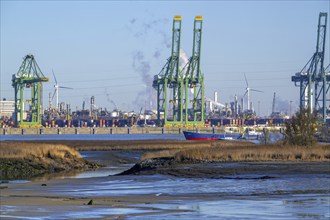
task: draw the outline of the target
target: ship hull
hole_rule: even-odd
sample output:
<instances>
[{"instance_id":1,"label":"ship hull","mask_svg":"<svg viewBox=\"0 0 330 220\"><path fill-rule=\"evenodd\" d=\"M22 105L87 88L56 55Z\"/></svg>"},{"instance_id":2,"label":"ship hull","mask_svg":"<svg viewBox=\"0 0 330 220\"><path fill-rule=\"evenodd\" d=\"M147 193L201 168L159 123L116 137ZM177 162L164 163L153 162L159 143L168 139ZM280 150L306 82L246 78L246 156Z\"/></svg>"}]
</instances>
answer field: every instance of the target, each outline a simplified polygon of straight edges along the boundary
<instances>
[{"instance_id":1,"label":"ship hull","mask_svg":"<svg viewBox=\"0 0 330 220\"><path fill-rule=\"evenodd\" d=\"M187 140L236 140L242 137L242 135L238 133L207 133L189 132L185 131L183 132L186 139Z\"/></svg>"}]
</instances>

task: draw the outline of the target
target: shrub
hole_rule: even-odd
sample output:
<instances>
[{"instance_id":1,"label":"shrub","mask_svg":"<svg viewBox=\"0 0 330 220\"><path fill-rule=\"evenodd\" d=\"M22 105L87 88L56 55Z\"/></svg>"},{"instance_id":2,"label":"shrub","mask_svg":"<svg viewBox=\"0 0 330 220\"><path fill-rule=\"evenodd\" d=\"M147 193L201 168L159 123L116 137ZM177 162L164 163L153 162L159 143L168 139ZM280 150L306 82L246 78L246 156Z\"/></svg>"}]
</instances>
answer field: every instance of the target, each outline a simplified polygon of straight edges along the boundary
<instances>
[{"instance_id":1,"label":"shrub","mask_svg":"<svg viewBox=\"0 0 330 220\"><path fill-rule=\"evenodd\" d=\"M315 144L317 142L317 138L315 137L315 133L317 129L318 125L317 121L317 117L316 113L311 113L310 109L303 109L295 114L291 119L291 120L286 123L286 127L285 134L286 135L285 142L286 143L293 145L307 146L311 146Z\"/></svg>"}]
</instances>

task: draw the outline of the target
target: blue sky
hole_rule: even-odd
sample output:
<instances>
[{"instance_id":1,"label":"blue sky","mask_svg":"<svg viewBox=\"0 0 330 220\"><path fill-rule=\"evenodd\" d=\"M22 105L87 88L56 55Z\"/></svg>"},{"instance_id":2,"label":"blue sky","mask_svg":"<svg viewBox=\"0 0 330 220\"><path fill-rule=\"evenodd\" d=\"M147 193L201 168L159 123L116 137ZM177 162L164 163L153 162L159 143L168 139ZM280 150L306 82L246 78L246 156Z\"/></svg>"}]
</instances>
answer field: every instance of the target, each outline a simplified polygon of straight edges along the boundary
<instances>
[{"instance_id":1,"label":"blue sky","mask_svg":"<svg viewBox=\"0 0 330 220\"><path fill-rule=\"evenodd\" d=\"M299 90L291 81L291 76L300 71L314 53L316 45L317 27L319 12L328 12L328 19L325 63L329 64L330 39L329 41L330 1L117 1L1 1L1 98L13 99L14 91L11 85L11 78L18 70L25 55L30 53L34 55L43 73L50 81L44 84L44 106L48 107L48 94L54 91L54 80L52 74L53 69L60 85L75 88L71 90L60 89L59 100L71 104L72 111L81 107L83 101L89 102L90 96L95 95L96 106L112 110L116 106L123 110L139 110L142 106L155 104L150 102L150 96L155 97L156 91L151 88L150 81L161 69L170 55L172 20L174 15L182 15L181 47L190 57L192 49L194 16L203 15L203 27L201 65L202 71L205 76L205 96L212 98L215 90L219 93L218 97L222 103L231 102L236 94L240 96L244 94L246 86L244 78L245 72L251 88L264 91L264 93L251 93L251 99L256 110L259 110L257 103L260 101L260 115L270 115L273 93L277 94L277 110L288 110L290 100L296 107L298 103Z\"/></svg>"}]
</instances>

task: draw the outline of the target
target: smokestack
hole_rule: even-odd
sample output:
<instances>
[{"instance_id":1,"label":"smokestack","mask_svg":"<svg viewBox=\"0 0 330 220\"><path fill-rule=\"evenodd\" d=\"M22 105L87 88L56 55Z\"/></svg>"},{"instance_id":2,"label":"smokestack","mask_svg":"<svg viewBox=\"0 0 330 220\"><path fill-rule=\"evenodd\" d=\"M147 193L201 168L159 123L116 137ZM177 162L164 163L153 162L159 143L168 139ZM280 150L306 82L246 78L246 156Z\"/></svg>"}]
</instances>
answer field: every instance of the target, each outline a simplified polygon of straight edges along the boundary
<instances>
[{"instance_id":1,"label":"smokestack","mask_svg":"<svg viewBox=\"0 0 330 220\"><path fill-rule=\"evenodd\" d=\"M275 111L276 95L276 92L274 92L273 98L272 109L272 113L276 112Z\"/></svg>"},{"instance_id":2,"label":"smokestack","mask_svg":"<svg viewBox=\"0 0 330 220\"><path fill-rule=\"evenodd\" d=\"M234 110L235 114L235 117L237 117L238 113L238 107L239 109L238 102L238 98L236 94L235 96L235 112Z\"/></svg>"},{"instance_id":3,"label":"smokestack","mask_svg":"<svg viewBox=\"0 0 330 220\"><path fill-rule=\"evenodd\" d=\"M214 95L214 102L216 102L217 104L218 100L218 94L215 90Z\"/></svg>"}]
</instances>

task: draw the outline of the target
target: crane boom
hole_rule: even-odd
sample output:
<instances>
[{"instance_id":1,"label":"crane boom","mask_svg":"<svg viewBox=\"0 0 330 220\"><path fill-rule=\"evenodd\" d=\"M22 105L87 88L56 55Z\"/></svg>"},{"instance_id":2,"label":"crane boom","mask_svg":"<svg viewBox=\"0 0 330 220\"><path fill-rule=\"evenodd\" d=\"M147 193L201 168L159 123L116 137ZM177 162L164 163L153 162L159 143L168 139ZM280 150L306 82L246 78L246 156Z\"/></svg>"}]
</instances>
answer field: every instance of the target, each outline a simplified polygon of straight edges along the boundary
<instances>
[{"instance_id":1,"label":"crane boom","mask_svg":"<svg viewBox=\"0 0 330 220\"><path fill-rule=\"evenodd\" d=\"M296 86L300 87L300 109L308 108L311 111L315 110L323 114L323 121L325 122L326 118L326 114L327 102L326 95L328 91L327 87L329 83L329 80L326 75L324 65L324 60L326 37L327 13L323 12L319 14L317 34L316 51L301 71L292 76L292 80Z\"/></svg>"},{"instance_id":2,"label":"crane boom","mask_svg":"<svg viewBox=\"0 0 330 220\"><path fill-rule=\"evenodd\" d=\"M33 54L27 54L24 58L22 63L17 73L12 75L12 85L15 91L15 125L21 127L35 127L41 126L42 102L42 82L46 82L49 80L43 74L34 58ZM30 107L29 116L25 121L23 117L24 109L24 102L30 103ZM24 89L26 88L31 89L31 99L24 99Z\"/></svg>"}]
</instances>

